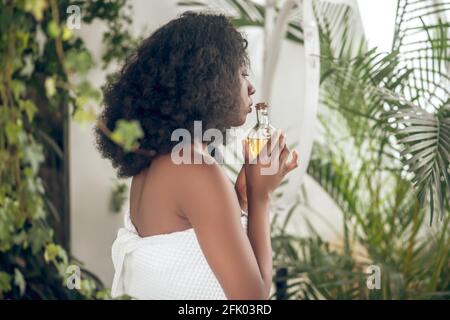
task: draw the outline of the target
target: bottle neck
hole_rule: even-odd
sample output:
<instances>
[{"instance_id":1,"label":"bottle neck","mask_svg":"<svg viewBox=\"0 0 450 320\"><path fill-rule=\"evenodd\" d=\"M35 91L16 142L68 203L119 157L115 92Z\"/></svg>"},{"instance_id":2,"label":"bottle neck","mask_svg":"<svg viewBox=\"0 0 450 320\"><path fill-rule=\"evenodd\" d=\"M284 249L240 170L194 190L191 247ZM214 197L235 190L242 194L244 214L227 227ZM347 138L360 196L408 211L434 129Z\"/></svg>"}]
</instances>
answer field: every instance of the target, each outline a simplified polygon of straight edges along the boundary
<instances>
[{"instance_id":1,"label":"bottle neck","mask_svg":"<svg viewBox=\"0 0 450 320\"><path fill-rule=\"evenodd\" d=\"M266 126L270 124L269 123L268 110L266 109L258 109L257 112L257 119L258 125Z\"/></svg>"}]
</instances>

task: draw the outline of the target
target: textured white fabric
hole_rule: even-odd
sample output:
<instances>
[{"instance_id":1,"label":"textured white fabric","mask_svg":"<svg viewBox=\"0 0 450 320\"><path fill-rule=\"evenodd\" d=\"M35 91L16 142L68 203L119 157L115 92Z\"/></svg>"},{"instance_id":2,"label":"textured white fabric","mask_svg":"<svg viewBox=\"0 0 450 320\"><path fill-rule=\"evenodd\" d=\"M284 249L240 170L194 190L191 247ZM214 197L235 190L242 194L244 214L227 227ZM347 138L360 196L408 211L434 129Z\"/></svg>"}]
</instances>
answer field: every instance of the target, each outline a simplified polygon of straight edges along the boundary
<instances>
[{"instance_id":1,"label":"textured white fabric","mask_svg":"<svg viewBox=\"0 0 450 320\"><path fill-rule=\"evenodd\" d=\"M124 227L119 229L117 237L112 246L112 259L115 270L111 292L112 298L125 294L135 299L176 300L185 300L189 299L196 300L202 300L227 299L217 279L213 273L200 247L193 228L181 231L146 237L139 236L127 212L125 216ZM242 210L241 223L247 234L248 216L246 212Z\"/></svg>"}]
</instances>

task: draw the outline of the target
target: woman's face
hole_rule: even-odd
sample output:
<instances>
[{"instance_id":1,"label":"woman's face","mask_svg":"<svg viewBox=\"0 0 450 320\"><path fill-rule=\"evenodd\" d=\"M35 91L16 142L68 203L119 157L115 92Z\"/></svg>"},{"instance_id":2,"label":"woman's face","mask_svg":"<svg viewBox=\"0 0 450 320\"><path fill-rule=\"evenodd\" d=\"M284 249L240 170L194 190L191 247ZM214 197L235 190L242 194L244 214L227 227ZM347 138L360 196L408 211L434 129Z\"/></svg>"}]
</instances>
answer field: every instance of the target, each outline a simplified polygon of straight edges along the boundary
<instances>
[{"instance_id":1,"label":"woman's face","mask_svg":"<svg viewBox=\"0 0 450 320\"><path fill-rule=\"evenodd\" d=\"M247 116L252 110L251 106L253 103L251 96L255 93L255 89L248 79L247 69L243 66L239 70L241 87L240 90L241 99L240 116L240 121L241 123L237 126L244 124Z\"/></svg>"}]
</instances>

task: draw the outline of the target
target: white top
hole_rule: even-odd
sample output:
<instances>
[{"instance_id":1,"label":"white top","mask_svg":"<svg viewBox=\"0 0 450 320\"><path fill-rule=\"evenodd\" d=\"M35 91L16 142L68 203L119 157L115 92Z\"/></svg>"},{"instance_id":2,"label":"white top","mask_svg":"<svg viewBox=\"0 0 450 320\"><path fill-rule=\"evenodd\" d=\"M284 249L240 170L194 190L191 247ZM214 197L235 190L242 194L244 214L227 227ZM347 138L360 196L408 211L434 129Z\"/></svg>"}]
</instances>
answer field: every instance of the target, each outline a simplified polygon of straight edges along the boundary
<instances>
[{"instance_id":1,"label":"white top","mask_svg":"<svg viewBox=\"0 0 450 320\"><path fill-rule=\"evenodd\" d=\"M135 299L176 300L202 300L227 299L217 279L213 273L199 245L193 228L181 231L145 237L139 236L127 212L125 216L124 227L119 229L117 237L112 246L112 259L115 270L111 292L112 298L125 294ZM248 214L242 210L241 222L244 229L247 234Z\"/></svg>"}]
</instances>

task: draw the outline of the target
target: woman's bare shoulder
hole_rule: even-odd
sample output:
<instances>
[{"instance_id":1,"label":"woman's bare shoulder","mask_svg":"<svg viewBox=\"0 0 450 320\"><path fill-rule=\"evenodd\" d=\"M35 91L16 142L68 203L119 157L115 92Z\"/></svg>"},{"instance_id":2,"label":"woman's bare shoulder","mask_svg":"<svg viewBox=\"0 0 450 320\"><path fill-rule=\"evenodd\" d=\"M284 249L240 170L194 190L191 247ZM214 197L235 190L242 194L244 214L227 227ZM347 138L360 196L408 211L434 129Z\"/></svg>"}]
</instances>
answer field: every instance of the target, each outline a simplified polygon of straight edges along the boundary
<instances>
[{"instance_id":1,"label":"woman's bare shoulder","mask_svg":"<svg viewBox=\"0 0 450 320\"><path fill-rule=\"evenodd\" d=\"M156 163L157 170L165 176L165 179L169 179L173 188L172 192L181 205L187 202L191 202L192 197L198 197L206 201L214 191L225 189L227 192L219 201L234 201L230 197L235 196L233 185L220 165L209 155L197 155L205 157L198 163L182 163L178 164L174 161L170 153L159 156Z\"/></svg>"}]
</instances>

